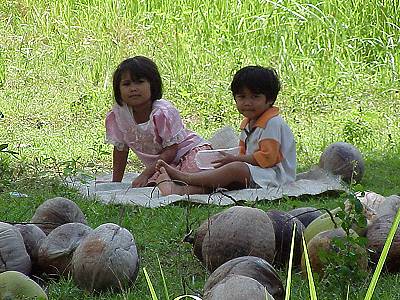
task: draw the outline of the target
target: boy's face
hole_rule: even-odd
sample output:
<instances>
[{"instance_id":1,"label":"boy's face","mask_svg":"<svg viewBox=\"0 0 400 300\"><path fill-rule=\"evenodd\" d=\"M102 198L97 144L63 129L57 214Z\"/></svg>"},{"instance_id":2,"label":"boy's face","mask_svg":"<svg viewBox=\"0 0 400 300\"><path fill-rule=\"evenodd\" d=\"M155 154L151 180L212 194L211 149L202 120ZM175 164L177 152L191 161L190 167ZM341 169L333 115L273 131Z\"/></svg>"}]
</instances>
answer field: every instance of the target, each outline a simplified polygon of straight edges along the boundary
<instances>
[{"instance_id":1,"label":"boy's face","mask_svg":"<svg viewBox=\"0 0 400 300\"><path fill-rule=\"evenodd\" d=\"M240 92L234 95L234 97L238 111L244 116L254 121L258 119L266 110L272 106L271 100L269 102L264 94L255 93L251 91L247 88L243 88Z\"/></svg>"}]
</instances>

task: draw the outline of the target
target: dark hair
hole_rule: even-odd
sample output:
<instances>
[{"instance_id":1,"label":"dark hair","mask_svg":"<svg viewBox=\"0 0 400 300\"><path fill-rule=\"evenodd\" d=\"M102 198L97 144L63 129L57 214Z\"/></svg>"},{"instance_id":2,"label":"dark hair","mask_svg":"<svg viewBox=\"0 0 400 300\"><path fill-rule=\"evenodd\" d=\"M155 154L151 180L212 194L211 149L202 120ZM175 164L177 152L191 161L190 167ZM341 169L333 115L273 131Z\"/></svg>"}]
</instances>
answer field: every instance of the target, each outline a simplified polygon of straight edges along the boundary
<instances>
[{"instance_id":1,"label":"dark hair","mask_svg":"<svg viewBox=\"0 0 400 300\"><path fill-rule=\"evenodd\" d=\"M116 101L119 105L122 105L122 102L120 90L120 85L122 74L128 71L133 79L140 79L144 78L150 82L151 96L151 100L154 101L162 97L162 82L161 77L156 64L150 59L146 57L142 56L135 56L135 57L127 59L121 62L115 71L113 77L113 85L114 97Z\"/></svg>"},{"instance_id":2,"label":"dark hair","mask_svg":"<svg viewBox=\"0 0 400 300\"><path fill-rule=\"evenodd\" d=\"M259 66L247 66L237 71L233 78L231 85L231 89L233 96L241 92L244 88L248 88L251 92L256 93L264 94L268 101L272 101L272 105L274 103L280 90L281 86L279 78L277 72L272 68L266 68Z\"/></svg>"}]
</instances>

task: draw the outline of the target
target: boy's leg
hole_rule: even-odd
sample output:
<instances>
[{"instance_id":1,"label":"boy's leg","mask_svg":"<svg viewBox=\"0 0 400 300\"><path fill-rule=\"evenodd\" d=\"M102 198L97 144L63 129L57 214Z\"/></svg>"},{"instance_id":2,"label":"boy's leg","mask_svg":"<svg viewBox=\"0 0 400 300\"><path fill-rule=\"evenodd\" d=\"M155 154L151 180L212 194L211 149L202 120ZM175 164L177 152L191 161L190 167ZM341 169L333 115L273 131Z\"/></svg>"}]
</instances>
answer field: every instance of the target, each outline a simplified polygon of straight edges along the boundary
<instances>
[{"instance_id":1,"label":"boy's leg","mask_svg":"<svg viewBox=\"0 0 400 300\"><path fill-rule=\"evenodd\" d=\"M163 166L170 177L170 178L182 181L192 186L197 186L209 188L227 187L233 184L238 185L238 187L244 188L248 186L251 179L251 175L248 166L243 162L233 162L212 170L206 170L201 172L195 173L190 173L182 172L170 166L160 159L157 163L156 168L160 170Z\"/></svg>"},{"instance_id":2,"label":"boy's leg","mask_svg":"<svg viewBox=\"0 0 400 300\"><path fill-rule=\"evenodd\" d=\"M156 180L157 186L159 189L162 195L167 196L165 195L176 194L181 195L202 194L208 193L212 190L199 186L185 185L180 185L174 182L173 181L170 177L163 166L160 169L160 174L157 178Z\"/></svg>"}]
</instances>

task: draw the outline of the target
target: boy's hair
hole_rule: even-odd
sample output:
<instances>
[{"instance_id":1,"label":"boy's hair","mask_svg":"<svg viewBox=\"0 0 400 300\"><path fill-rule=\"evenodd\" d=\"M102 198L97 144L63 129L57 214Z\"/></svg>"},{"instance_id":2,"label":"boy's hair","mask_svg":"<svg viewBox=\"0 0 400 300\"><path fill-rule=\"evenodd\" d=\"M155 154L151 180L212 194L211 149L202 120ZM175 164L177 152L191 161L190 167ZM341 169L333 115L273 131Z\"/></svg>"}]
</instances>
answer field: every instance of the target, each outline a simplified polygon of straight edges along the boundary
<instances>
[{"instance_id":1,"label":"boy's hair","mask_svg":"<svg viewBox=\"0 0 400 300\"><path fill-rule=\"evenodd\" d=\"M122 74L129 71L132 80L140 79L144 79L148 80L150 84L151 94L151 100L154 101L162 97L162 82L161 77L156 64L150 59L146 57L142 56L135 56L135 57L127 59L121 62L115 71L113 77L113 89L115 101L122 107L122 102L120 90L120 85Z\"/></svg>"},{"instance_id":2,"label":"boy's hair","mask_svg":"<svg viewBox=\"0 0 400 300\"><path fill-rule=\"evenodd\" d=\"M259 66L247 66L237 71L233 78L231 85L231 90L234 97L244 89L244 88L248 88L251 92L255 93L264 94L268 101L272 101L272 105L274 103L280 90L281 86L279 78L277 72L272 68L267 68Z\"/></svg>"}]
</instances>

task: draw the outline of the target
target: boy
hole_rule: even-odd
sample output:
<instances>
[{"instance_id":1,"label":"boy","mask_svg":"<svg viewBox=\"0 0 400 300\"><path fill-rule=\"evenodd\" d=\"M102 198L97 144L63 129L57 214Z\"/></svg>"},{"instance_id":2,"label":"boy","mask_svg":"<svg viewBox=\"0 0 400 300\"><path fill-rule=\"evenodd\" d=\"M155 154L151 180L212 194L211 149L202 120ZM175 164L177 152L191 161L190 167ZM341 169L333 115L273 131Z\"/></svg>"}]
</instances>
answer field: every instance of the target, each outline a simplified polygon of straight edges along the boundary
<instances>
[{"instance_id":1,"label":"boy","mask_svg":"<svg viewBox=\"0 0 400 300\"><path fill-rule=\"evenodd\" d=\"M274 69L257 66L247 66L238 71L235 75L231 84L231 89L238 111L245 117L241 125L241 132L239 145L240 151L239 155L234 155L222 152L223 158L214 161L216 168L198 173L188 173L177 170L160 159L155 166L161 173L157 181L159 189L163 195L176 194L191 194L195 191L198 192L200 186L203 193L208 193L214 189L221 187L230 189L247 188L264 188L286 184L295 180L296 164L296 154L294 137L288 125L279 114L279 109L273 105L280 90L280 82L277 74ZM188 186L179 185L172 181L177 180L187 183Z\"/></svg>"}]
</instances>

